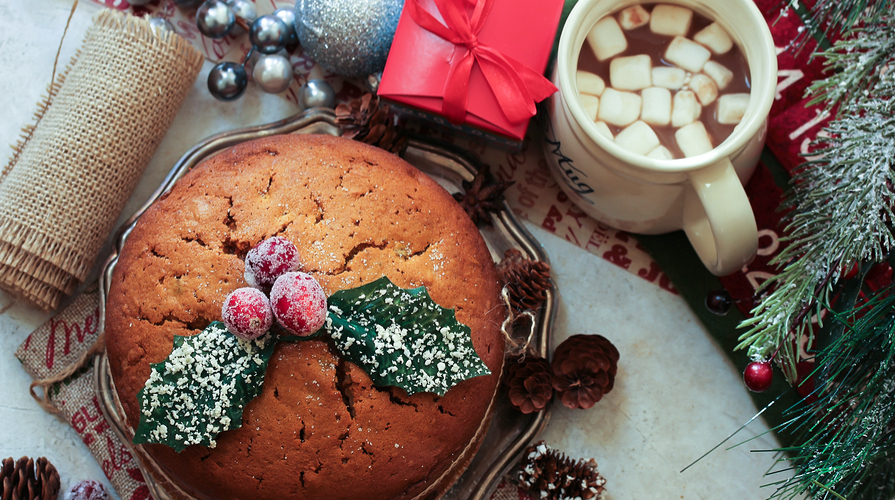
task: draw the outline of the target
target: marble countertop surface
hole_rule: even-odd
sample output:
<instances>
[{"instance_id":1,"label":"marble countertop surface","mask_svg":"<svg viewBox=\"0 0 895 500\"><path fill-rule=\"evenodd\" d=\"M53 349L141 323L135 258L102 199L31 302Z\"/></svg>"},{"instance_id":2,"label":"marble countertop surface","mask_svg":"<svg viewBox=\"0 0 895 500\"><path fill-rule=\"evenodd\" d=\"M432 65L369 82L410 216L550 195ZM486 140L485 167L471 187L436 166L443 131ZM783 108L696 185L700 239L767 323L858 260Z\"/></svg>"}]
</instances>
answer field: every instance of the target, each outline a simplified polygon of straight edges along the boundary
<instances>
[{"instance_id":1,"label":"marble countertop surface","mask_svg":"<svg viewBox=\"0 0 895 500\"><path fill-rule=\"evenodd\" d=\"M774 448L778 444L759 419L729 442L748 442L732 449L720 448L682 474L680 470L712 448L757 412L742 383L742 378L681 298L527 223L527 226L549 254L560 297L554 343L576 333L599 333L613 340L621 353L616 388L591 410L570 410L558 404L543 437L547 443L574 458L595 458L603 475L608 479L609 499L766 499L774 489L761 486L772 481L764 474L776 464L774 454L752 452ZM59 469L64 488L83 478L104 479L102 471L72 428L42 410L28 395L29 378L13 354L30 332L47 320L49 315L19 302L0 317L0 457L45 456ZM1 95L0 143L15 143L21 127L32 123L32 115L50 80L57 48L72 5L71 0L43 0L39 2L0 2L0 88ZM118 222L122 222L143 204L173 164L190 146L217 132L282 119L298 111L293 104L250 88L242 99L233 103L218 103L208 93L204 83L211 65L208 61ZM76 10L59 56L59 72L74 54L99 7L83 1ZM14 298L0 291L0 309ZM11 149L1 158L4 165Z\"/></svg>"}]
</instances>

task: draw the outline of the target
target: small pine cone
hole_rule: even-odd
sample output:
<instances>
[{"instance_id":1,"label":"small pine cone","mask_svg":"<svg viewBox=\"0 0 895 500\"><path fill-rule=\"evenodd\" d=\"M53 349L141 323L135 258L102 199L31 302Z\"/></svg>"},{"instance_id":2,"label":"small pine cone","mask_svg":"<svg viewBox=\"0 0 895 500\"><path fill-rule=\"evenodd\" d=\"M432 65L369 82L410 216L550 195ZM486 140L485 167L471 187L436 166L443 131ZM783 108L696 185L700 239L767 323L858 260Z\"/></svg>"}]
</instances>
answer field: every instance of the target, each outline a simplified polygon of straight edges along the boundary
<instances>
[{"instance_id":1,"label":"small pine cone","mask_svg":"<svg viewBox=\"0 0 895 500\"><path fill-rule=\"evenodd\" d=\"M407 145L406 136L399 131L389 113L389 106L381 102L378 96L368 93L359 100L354 100L349 104L339 104L336 108L336 122L342 131L343 137L379 147L398 155L402 155Z\"/></svg>"},{"instance_id":2,"label":"small pine cone","mask_svg":"<svg viewBox=\"0 0 895 500\"><path fill-rule=\"evenodd\" d=\"M573 499L592 500L601 500L605 491L605 480L599 473L594 459L573 461L564 455L546 446L543 441L528 447L524 453L518 476L520 485L527 490L536 498L543 500L569 500Z\"/></svg>"},{"instance_id":3,"label":"small pine cone","mask_svg":"<svg viewBox=\"0 0 895 500\"><path fill-rule=\"evenodd\" d=\"M552 364L554 388L565 406L575 409L589 409L613 388L620 353L610 341L599 335L579 335L570 336L556 348Z\"/></svg>"},{"instance_id":4,"label":"small pine cone","mask_svg":"<svg viewBox=\"0 0 895 500\"><path fill-rule=\"evenodd\" d=\"M523 361L507 360L507 385L509 389L509 397L513 406L525 414L543 410L553 397L552 370L548 361L543 358L535 356L527 356Z\"/></svg>"},{"instance_id":5,"label":"small pine cone","mask_svg":"<svg viewBox=\"0 0 895 500\"><path fill-rule=\"evenodd\" d=\"M510 249L505 252L504 258L497 267L500 279L507 288L511 304L516 311L536 310L546 299L546 292L550 287L550 267L547 263L524 258L519 250Z\"/></svg>"},{"instance_id":6,"label":"small pine cone","mask_svg":"<svg viewBox=\"0 0 895 500\"><path fill-rule=\"evenodd\" d=\"M56 500L60 487L60 478L56 469L44 456L35 461L27 456L15 461L11 457L2 461L2 467L0 467L0 484L2 484L2 493L0 497L4 500Z\"/></svg>"}]
</instances>

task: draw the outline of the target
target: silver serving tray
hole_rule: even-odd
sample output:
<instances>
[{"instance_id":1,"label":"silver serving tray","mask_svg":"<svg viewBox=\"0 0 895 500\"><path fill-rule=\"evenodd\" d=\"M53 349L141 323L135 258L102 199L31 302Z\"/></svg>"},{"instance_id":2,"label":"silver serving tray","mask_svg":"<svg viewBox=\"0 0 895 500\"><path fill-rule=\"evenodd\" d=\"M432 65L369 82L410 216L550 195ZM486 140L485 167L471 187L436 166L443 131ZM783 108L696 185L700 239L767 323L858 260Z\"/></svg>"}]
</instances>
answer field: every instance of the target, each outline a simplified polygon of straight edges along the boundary
<instances>
[{"instance_id":1,"label":"silver serving tray","mask_svg":"<svg viewBox=\"0 0 895 500\"><path fill-rule=\"evenodd\" d=\"M503 477L515 463L525 449L544 429L549 419L550 407L539 413L524 415L511 406L505 390L502 386L496 396L494 415L479 451L466 471L441 499L446 500L486 500L495 491ZM317 134L340 135L332 109L313 108L284 120L264 125L227 132L210 137L189 150L174 166L152 196L122 228L100 278L101 307L100 330L104 329L105 307L112 276L120 251L140 215L192 167L227 148L245 141L280 134ZM410 139L404 159L427 174L452 193L462 191L462 180L471 181L481 164L469 154L451 145L437 143L421 138ZM169 495L161 486L163 482L169 490L173 487L136 444L132 444L133 432L127 425L111 377L104 351L96 361L96 386L103 411L115 431L136 456L151 493L156 500L167 500L187 495ZM492 226L480 229L494 260L500 262L506 249L515 248L531 259L547 262L548 258L540 245L518 220L504 202L502 210L492 216ZM547 293L547 301L538 313L531 345L540 353L547 353L550 346L555 317L557 292L554 285Z\"/></svg>"}]
</instances>

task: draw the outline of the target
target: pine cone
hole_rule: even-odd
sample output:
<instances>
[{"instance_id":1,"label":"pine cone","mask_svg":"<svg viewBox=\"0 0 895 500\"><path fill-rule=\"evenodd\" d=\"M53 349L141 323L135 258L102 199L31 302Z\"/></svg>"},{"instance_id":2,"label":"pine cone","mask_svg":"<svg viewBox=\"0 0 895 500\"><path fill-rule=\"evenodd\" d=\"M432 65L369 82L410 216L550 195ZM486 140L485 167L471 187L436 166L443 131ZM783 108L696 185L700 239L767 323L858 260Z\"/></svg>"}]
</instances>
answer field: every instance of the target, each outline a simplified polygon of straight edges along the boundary
<instances>
[{"instance_id":1,"label":"pine cone","mask_svg":"<svg viewBox=\"0 0 895 500\"><path fill-rule=\"evenodd\" d=\"M2 500L56 500L60 487L60 479L56 468L44 457L40 457L36 462L27 456L15 461L11 457L2 461L2 467L0 467L0 484L2 484Z\"/></svg>"},{"instance_id":2,"label":"pine cone","mask_svg":"<svg viewBox=\"0 0 895 500\"><path fill-rule=\"evenodd\" d=\"M572 335L556 348L552 364L554 378L553 385L565 406L575 409L589 409L613 388L620 353L610 341L599 335Z\"/></svg>"},{"instance_id":3,"label":"pine cone","mask_svg":"<svg viewBox=\"0 0 895 500\"><path fill-rule=\"evenodd\" d=\"M500 279L507 288L511 304L516 311L536 310L546 299L546 292L550 287L550 267L547 263L524 258L519 250L510 249L505 252L504 258L497 267Z\"/></svg>"},{"instance_id":4,"label":"pine cone","mask_svg":"<svg viewBox=\"0 0 895 500\"><path fill-rule=\"evenodd\" d=\"M533 356L527 356L523 361L509 360L507 364L507 384L509 388L509 397L512 405L525 414L543 410L553 397L552 370L548 361L544 358Z\"/></svg>"},{"instance_id":5,"label":"pine cone","mask_svg":"<svg viewBox=\"0 0 895 500\"><path fill-rule=\"evenodd\" d=\"M519 473L519 483L537 498L543 500L569 500L573 499L592 500L601 500L605 491L605 480L599 473L594 459L573 461L564 455L546 446L542 441L526 449Z\"/></svg>"},{"instance_id":6,"label":"pine cone","mask_svg":"<svg viewBox=\"0 0 895 500\"><path fill-rule=\"evenodd\" d=\"M354 100L349 104L339 104L336 108L336 122L342 131L342 137L359 141L382 148L400 156L406 148L407 144L406 136L399 131L389 113L389 106L381 102L378 96L368 93L359 100Z\"/></svg>"},{"instance_id":7,"label":"pine cone","mask_svg":"<svg viewBox=\"0 0 895 500\"><path fill-rule=\"evenodd\" d=\"M501 182L491 181L487 165L483 165L474 178L472 182L463 181L462 183L465 193L454 193L454 197L475 224L482 223L490 225L489 212L496 212L500 210L503 192L512 185L514 181Z\"/></svg>"}]
</instances>

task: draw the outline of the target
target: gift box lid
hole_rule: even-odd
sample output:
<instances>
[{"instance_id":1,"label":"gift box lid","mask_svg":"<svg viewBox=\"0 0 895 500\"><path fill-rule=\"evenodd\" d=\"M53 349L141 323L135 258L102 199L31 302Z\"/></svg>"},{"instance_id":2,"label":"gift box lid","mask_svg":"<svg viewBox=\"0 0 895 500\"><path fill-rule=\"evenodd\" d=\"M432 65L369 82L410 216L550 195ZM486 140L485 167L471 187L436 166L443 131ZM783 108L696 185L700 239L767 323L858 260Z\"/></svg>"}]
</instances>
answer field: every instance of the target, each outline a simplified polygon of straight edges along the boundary
<instances>
[{"instance_id":1,"label":"gift box lid","mask_svg":"<svg viewBox=\"0 0 895 500\"><path fill-rule=\"evenodd\" d=\"M469 51L465 45L453 43L419 25L409 14L410 3L415 2L440 23L444 22L435 0L406 0L377 93L384 98L433 113L442 114L445 89L452 66L458 64ZM510 60L518 61L540 75L547 65L563 6L563 0L479 0L492 2L477 36L478 44L493 50ZM514 139L520 139L524 136L529 120L513 122L504 113L478 61L473 64L469 77L465 123ZM437 0L442 4L450 2L464 6L468 15L472 16L472 6L477 2L466 0ZM495 89L503 93L507 89Z\"/></svg>"}]
</instances>

